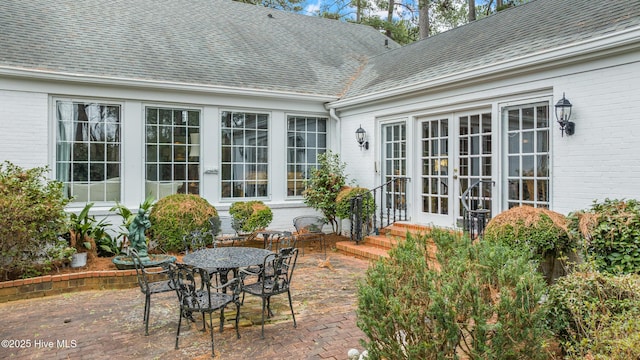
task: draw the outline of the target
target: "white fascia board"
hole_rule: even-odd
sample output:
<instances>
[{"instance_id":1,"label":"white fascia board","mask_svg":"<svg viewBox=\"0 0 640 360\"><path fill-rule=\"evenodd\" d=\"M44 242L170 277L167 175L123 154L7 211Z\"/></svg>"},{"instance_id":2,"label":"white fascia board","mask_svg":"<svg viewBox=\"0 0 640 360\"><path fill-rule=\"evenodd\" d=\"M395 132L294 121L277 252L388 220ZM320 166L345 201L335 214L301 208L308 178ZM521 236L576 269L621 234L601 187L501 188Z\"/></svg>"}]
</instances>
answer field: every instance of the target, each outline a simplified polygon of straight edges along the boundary
<instances>
[{"instance_id":1,"label":"white fascia board","mask_svg":"<svg viewBox=\"0 0 640 360\"><path fill-rule=\"evenodd\" d=\"M590 57L594 54L612 51L618 48L628 48L640 46L640 27L635 27L627 30L580 42L558 47L535 54L529 54L484 66L470 69L453 74L429 79L425 81L384 90L342 100L337 100L324 105L328 109L342 109L355 106L359 106L372 102L409 95L413 93L450 85L462 82L477 81L483 78L489 78L502 75L506 73L512 76L520 73L531 72L533 68L544 66L549 67L564 64L568 62Z\"/></svg>"},{"instance_id":2,"label":"white fascia board","mask_svg":"<svg viewBox=\"0 0 640 360\"><path fill-rule=\"evenodd\" d=\"M145 88L157 90L166 90L195 92L254 97L286 99L290 100L311 101L324 103L337 100L338 96L333 96L258 89L243 88L174 82L110 77L56 72L16 67L0 66L0 76L15 77L39 80L69 82L100 85Z\"/></svg>"}]
</instances>

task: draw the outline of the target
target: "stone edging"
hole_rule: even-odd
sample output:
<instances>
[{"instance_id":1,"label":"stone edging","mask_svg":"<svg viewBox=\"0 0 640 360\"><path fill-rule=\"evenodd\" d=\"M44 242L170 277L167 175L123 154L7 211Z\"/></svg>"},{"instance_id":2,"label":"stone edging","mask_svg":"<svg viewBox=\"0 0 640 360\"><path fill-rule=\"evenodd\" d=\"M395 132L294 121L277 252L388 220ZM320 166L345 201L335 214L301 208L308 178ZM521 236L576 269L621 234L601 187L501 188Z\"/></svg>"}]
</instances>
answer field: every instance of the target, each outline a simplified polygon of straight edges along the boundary
<instances>
[{"instance_id":1,"label":"stone edging","mask_svg":"<svg viewBox=\"0 0 640 360\"><path fill-rule=\"evenodd\" d=\"M38 277L0 282L0 303L17 300L34 298L86 290L124 289L138 286L135 268L130 270L118 270L90 271L74 273L53 275L47 275ZM149 277L149 281L153 281L155 276Z\"/></svg>"}]
</instances>

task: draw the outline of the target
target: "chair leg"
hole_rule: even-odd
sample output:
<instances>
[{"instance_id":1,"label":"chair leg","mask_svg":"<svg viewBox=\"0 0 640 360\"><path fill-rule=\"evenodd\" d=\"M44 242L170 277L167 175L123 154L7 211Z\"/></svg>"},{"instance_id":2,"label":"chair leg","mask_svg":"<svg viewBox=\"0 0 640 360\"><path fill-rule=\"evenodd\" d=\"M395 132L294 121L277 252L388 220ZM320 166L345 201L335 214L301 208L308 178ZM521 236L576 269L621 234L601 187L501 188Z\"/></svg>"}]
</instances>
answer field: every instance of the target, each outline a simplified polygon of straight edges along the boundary
<instances>
[{"instance_id":1,"label":"chair leg","mask_svg":"<svg viewBox=\"0 0 640 360\"><path fill-rule=\"evenodd\" d=\"M150 294L146 294L145 299L145 306L143 318L144 318L145 326L145 336L149 335L148 329L150 310L150 303L151 299L150 298Z\"/></svg>"},{"instance_id":2,"label":"chair leg","mask_svg":"<svg viewBox=\"0 0 640 360\"><path fill-rule=\"evenodd\" d=\"M289 301L289 303L292 315L294 326L294 328L297 328L297 326L294 311L292 305L292 300L290 291L288 289L287 293Z\"/></svg>"},{"instance_id":3,"label":"chair leg","mask_svg":"<svg viewBox=\"0 0 640 360\"><path fill-rule=\"evenodd\" d=\"M223 307L220 311L220 326L219 332L222 333L223 331L223 326L225 318L224 315L224 309ZM212 330L213 332L213 327Z\"/></svg>"},{"instance_id":4,"label":"chair leg","mask_svg":"<svg viewBox=\"0 0 640 360\"><path fill-rule=\"evenodd\" d=\"M264 329L266 304L266 298L262 298L262 325L261 334L261 338L264 339Z\"/></svg>"},{"instance_id":5,"label":"chair leg","mask_svg":"<svg viewBox=\"0 0 640 360\"><path fill-rule=\"evenodd\" d=\"M211 332L211 341L212 357L215 357L214 346L214 334L212 323L212 313L210 313L209 316Z\"/></svg>"},{"instance_id":6,"label":"chair leg","mask_svg":"<svg viewBox=\"0 0 640 360\"><path fill-rule=\"evenodd\" d=\"M183 311L184 310L180 309L180 313L178 327L176 336L175 347L176 351L178 348L178 344L180 333L181 324L183 316Z\"/></svg>"},{"instance_id":7,"label":"chair leg","mask_svg":"<svg viewBox=\"0 0 640 360\"><path fill-rule=\"evenodd\" d=\"M239 327L240 309L240 304L236 302L236 311L235 326L238 340L240 338Z\"/></svg>"}]
</instances>

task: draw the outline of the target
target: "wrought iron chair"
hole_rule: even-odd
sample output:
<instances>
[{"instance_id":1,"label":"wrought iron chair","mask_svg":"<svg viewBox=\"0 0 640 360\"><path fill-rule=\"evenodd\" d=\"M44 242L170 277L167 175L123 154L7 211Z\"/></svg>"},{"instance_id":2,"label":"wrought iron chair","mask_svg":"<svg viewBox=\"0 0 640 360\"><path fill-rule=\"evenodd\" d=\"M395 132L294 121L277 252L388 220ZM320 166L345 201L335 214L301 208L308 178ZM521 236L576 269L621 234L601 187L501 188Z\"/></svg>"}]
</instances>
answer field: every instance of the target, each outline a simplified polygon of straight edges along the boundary
<instances>
[{"instance_id":1,"label":"wrought iron chair","mask_svg":"<svg viewBox=\"0 0 640 360\"><path fill-rule=\"evenodd\" d=\"M273 314L270 308L270 301L271 297L279 294L287 293L293 321L295 329L297 326L291 298L290 286L294 269L296 264L298 253L298 248L286 248L280 249L278 253L270 254L265 257L262 267L258 273L240 270L240 278L242 282L243 301L246 293L262 298L262 325L261 336L264 340L264 333L265 311L269 319ZM244 281L250 276L256 276L257 281L248 284Z\"/></svg>"},{"instance_id":2,"label":"wrought iron chair","mask_svg":"<svg viewBox=\"0 0 640 360\"><path fill-rule=\"evenodd\" d=\"M143 320L145 324L145 335L149 335L148 329L149 325L149 321L151 301L151 295L154 294L173 291L171 280L169 274L168 264L162 264L162 270L154 270L145 268L144 264L141 259L137 251L133 248L129 248L129 253L132 258L136 271L138 284L142 293L145 294L145 304ZM166 280L162 280L150 281L149 277L159 275L166 278Z\"/></svg>"},{"instance_id":3,"label":"wrought iron chair","mask_svg":"<svg viewBox=\"0 0 640 360\"><path fill-rule=\"evenodd\" d=\"M206 248L208 244L207 236L208 234L201 231L197 230L183 236L183 242L185 254L202 249ZM215 248L215 240L213 243Z\"/></svg>"},{"instance_id":4,"label":"wrought iron chair","mask_svg":"<svg viewBox=\"0 0 640 360\"><path fill-rule=\"evenodd\" d=\"M216 217L212 217L210 221L212 228L215 227L214 222L217 222L219 231L214 236L214 241L218 243L226 243L231 242L231 246L234 246L236 242L240 242L245 241L247 237L239 234L237 228L236 224L234 224L232 217L228 216L218 216Z\"/></svg>"},{"instance_id":5,"label":"wrought iron chair","mask_svg":"<svg viewBox=\"0 0 640 360\"><path fill-rule=\"evenodd\" d=\"M307 216L298 216L293 219L293 224L296 230L296 242L299 243L303 241L319 241L321 249L326 257L326 244L325 235L322 230L324 226L327 222L325 218L317 216ZM304 255L304 248L303 253Z\"/></svg>"},{"instance_id":6,"label":"wrought iron chair","mask_svg":"<svg viewBox=\"0 0 640 360\"><path fill-rule=\"evenodd\" d=\"M183 241L185 254L187 254L191 251L196 251L207 248L209 243L207 239L211 232L204 232L197 230L183 236ZM213 278L216 282L216 286L219 285L217 281L218 278L213 275L218 272L226 274L228 273L229 269L207 268L207 270L211 278ZM212 244L214 248L219 244L214 236Z\"/></svg>"},{"instance_id":7,"label":"wrought iron chair","mask_svg":"<svg viewBox=\"0 0 640 360\"><path fill-rule=\"evenodd\" d=\"M239 330L240 304L239 295L241 291L241 281L237 278L233 278L226 283L219 286L213 286L211 277L206 269L188 266L183 264L171 264L170 273L173 286L178 296L180 308L180 314L175 345L175 349L178 349L182 318L192 318L192 314L198 312L202 313L203 325L203 331L206 331L206 319L205 314L209 314L209 326L211 330L211 342L212 356L215 356L214 347L213 313L220 310L220 332L223 332L224 316L224 311L227 306L232 303L236 305L236 310L235 325L237 338L240 338ZM224 292L225 288L230 291Z\"/></svg>"}]
</instances>

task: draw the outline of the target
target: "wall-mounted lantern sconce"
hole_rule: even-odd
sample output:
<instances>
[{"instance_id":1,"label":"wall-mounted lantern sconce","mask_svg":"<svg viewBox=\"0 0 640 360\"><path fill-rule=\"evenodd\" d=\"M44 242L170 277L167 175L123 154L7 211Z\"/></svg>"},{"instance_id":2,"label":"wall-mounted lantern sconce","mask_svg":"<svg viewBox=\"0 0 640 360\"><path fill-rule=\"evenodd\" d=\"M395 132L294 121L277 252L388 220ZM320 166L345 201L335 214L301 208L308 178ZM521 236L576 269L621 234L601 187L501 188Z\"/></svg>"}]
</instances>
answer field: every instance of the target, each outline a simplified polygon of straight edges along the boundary
<instances>
[{"instance_id":1,"label":"wall-mounted lantern sconce","mask_svg":"<svg viewBox=\"0 0 640 360\"><path fill-rule=\"evenodd\" d=\"M369 149L369 144L367 140L366 139L366 131L360 126L356 131L356 139L361 149L364 147L365 151Z\"/></svg>"},{"instance_id":2,"label":"wall-mounted lantern sconce","mask_svg":"<svg viewBox=\"0 0 640 360\"><path fill-rule=\"evenodd\" d=\"M574 134L575 130L575 123L570 121L572 105L565 97L565 95L563 92L563 98L558 101L555 106L555 112L556 118L560 126L562 137L565 133L570 136Z\"/></svg>"}]
</instances>

